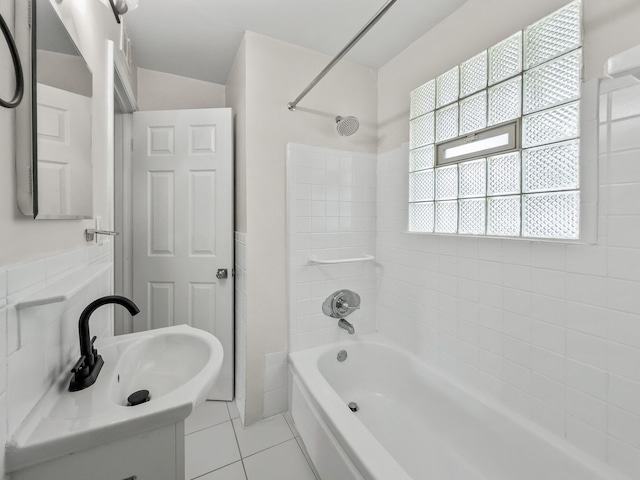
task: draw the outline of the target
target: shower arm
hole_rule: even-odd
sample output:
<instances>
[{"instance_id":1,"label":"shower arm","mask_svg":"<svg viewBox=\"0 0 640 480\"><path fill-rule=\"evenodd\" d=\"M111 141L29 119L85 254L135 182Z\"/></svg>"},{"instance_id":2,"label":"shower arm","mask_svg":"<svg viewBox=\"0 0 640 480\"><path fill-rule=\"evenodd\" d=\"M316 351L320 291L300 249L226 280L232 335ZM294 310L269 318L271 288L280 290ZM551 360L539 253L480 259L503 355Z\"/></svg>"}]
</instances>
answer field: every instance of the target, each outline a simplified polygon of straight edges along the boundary
<instances>
[{"instance_id":1,"label":"shower arm","mask_svg":"<svg viewBox=\"0 0 640 480\"><path fill-rule=\"evenodd\" d=\"M296 99L288 104L288 109L291 111L295 111L298 104L322 79L360 40L382 17L398 0L389 0L374 16L351 40L329 63L318 75L302 92Z\"/></svg>"}]
</instances>

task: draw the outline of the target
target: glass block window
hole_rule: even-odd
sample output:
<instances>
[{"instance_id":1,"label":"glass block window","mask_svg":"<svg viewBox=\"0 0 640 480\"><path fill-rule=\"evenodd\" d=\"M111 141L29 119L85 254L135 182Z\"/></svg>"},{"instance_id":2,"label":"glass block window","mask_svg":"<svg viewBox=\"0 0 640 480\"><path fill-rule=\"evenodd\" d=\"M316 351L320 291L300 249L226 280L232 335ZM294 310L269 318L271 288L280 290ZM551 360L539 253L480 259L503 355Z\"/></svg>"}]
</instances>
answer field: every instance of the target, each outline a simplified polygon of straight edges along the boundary
<instances>
[{"instance_id":1,"label":"glass block window","mask_svg":"<svg viewBox=\"0 0 640 480\"><path fill-rule=\"evenodd\" d=\"M409 205L409 231L415 232L559 239L579 239L580 203L580 101L582 74L582 1L576 0L534 24L511 36L419 87L411 93L410 114Z\"/></svg>"}]
</instances>

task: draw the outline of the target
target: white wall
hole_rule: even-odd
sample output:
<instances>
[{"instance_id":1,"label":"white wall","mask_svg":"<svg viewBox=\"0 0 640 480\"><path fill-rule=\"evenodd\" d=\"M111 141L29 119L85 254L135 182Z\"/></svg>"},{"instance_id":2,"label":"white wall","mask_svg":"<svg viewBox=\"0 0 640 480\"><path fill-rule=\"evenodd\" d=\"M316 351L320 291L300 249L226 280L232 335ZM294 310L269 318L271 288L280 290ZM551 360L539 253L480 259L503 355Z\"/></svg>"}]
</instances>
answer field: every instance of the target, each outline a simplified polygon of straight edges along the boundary
<instances>
[{"instance_id":1,"label":"white wall","mask_svg":"<svg viewBox=\"0 0 640 480\"><path fill-rule=\"evenodd\" d=\"M225 107L225 86L209 82L146 69L138 68L137 73L138 85L137 89L138 95L138 107L140 111L153 110L191 109L202 108L220 108Z\"/></svg>"},{"instance_id":2,"label":"white wall","mask_svg":"<svg viewBox=\"0 0 640 480\"><path fill-rule=\"evenodd\" d=\"M228 86L235 94L230 95L227 105L233 107L244 104L245 152L244 164L238 163L237 175L245 175L245 179L238 179L238 185L246 184L245 219L241 209L237 219L238 231L246 224L247 242L248 293L247 320L246 423L252 423L262 418L263 408L265 354L287 351L287 310L285 202L285 173L286 143L292 142L360 152L374 152L377 132L376 73L373 69L343 61L314 89L295 112L289 112L286 105L331 61L329 56L247 31L235 68L245 73L229 76L245 85ZM353 137L340 137L335 130L335 115L357 115L361 123L361 130Z\"/></svg>"}]
</instances>

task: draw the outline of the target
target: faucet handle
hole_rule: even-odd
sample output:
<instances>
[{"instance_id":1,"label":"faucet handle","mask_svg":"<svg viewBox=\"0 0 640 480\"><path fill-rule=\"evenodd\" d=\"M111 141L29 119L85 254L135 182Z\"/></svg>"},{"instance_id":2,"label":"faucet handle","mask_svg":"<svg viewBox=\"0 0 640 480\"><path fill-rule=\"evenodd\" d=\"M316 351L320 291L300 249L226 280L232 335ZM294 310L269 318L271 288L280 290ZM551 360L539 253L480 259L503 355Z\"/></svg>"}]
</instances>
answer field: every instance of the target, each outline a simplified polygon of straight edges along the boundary
<instances>
[{"instance_id":1,"label":"faucet handle","mask_svg":"<svg viewBox=\"0 0 640 480\"><path fill-rule=\"evenodd\" d=\"M85 356L81 356L74 366L71 371L71 373L76 373L85 368L86 368L85 361L86 361L86 357Z\"/></svg>"}]
</instances>

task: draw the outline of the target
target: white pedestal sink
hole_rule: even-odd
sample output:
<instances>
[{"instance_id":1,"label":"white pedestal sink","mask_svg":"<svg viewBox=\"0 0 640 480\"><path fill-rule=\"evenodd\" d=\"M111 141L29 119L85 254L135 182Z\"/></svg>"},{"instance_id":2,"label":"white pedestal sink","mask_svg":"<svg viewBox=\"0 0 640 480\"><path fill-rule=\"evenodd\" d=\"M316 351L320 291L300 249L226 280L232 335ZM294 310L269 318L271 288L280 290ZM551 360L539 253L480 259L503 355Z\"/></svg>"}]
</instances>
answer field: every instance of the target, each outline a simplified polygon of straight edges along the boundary
<instances>
[{"instance_id":1,"label":"white pedestal sink","mask_svg":"<svg viewBox=\"0 0 640 480\"><path fill-rule=\"evenodd\" d=\"M6 462L8 471L12 472L68 455L97 447L183 422L196 406L203 402L220 371L223 358L222 344L211 334L185 325L177 326L98 340L96 346L104 360L104 366L93 386L77 392L68 392L70 374L65 373L43 398L14 435L7 446ZM136 406L127 406L127 396L142 389L150 391L150 401Z\"/></svg>"}]
</instances>

